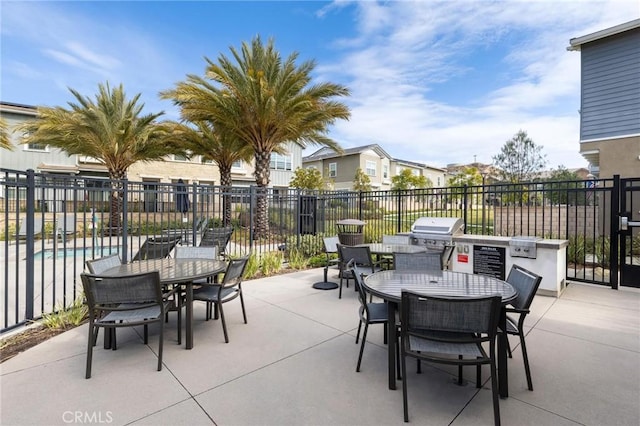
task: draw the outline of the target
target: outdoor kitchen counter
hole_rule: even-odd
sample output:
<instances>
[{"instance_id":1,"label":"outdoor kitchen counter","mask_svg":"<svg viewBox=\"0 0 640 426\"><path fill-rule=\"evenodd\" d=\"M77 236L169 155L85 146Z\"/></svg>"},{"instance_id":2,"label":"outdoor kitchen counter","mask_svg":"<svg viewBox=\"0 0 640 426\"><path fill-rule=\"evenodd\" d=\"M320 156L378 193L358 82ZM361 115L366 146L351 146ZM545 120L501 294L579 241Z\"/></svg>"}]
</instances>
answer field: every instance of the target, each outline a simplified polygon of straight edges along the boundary
<instances>
[{"instance_id":1,"label":"outdoor kitchen counter","mask_svg":"<svg viewBox=\"0 0 640 426\"><path fill-rule=\"evenodd\" d=\"M492 265L495 270L502 269L498 272L508 273L513 264L517 264L542 276L543 278L537 293L541 295L559 297L566 287L566 249L569 240L551 239L539 239L533 243L537 252L534 258L515 256L511 254L509 248L513 237L497 236L475 235L464 234L451 237L455 247L451 264L454 271L473 273L479 269L479 265L474 265L474 260L479 258L475 255L483 248L496 248L497 254L496 259L502 261L503 265Z\"/></svg>"}]
</instances>

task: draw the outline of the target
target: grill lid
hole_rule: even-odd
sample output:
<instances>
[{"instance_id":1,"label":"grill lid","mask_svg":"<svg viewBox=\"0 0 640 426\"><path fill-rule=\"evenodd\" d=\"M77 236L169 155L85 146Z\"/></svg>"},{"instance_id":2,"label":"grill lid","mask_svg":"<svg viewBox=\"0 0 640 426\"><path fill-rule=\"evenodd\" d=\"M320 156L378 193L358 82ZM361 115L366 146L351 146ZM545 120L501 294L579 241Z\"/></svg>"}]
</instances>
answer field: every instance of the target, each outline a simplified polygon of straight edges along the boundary
<instances>
[{"instance_id":1,"label":"grill lid","mask_svg":"<svg viewBox=\"0 0 640 426\"><path fill-rule=\"evenodd\" d=\"M462 233L464 227L464 223L462 219L458 218L423 217L421 217L415 221L411 228L411 233L415 235L422 234L458 235Z\"/></svg>"}]
</instances>

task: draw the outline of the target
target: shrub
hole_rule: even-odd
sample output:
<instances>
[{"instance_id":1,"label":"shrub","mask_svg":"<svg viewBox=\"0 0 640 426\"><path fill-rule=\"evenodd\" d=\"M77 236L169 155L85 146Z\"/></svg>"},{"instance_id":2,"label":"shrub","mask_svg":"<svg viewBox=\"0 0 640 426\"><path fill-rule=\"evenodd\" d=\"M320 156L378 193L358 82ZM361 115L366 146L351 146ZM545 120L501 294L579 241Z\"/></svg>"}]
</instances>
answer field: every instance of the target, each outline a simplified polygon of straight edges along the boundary
<instances>
[{"instance_id":1,"label":"shrub","mask_svg":"<svg viewBox=\"0 0 640 426\"><path fill-rule=\"evenodd\" d=\"M280 252L270 252L263 255L260 264L260 270L264 276L269 276L274 274L280 270L282 266L283 260L283 254Z\"/></svg>"},{"instance_id":2,"label":"shrub","mask_svg":"<svg viewBox=\"0 0 640 426\"><path fill-rule=\"evenodd\" d=\"M75 300L71 306L66 309L57 308L54 313L43 314L42 322L45 327L53 329L64 329L73 326L77 326L83 323L88 314L88 310L87 306L84 302L84 297L81 295Z\"/></svg>"},{"instance_id":3,"label":"shrub","mask_svg":"<svg viewBox=\"0 0 640 426\"><path fill-rule=\"evenodd\" d=\"M308 266L309 262L308 256L306 256L298 249L294 247L288 251L289 267L297 270L304 269Z\"/></svg>"},{"instance_id":4,"label":"shrub","mask_svg":"<svg viewBox=\"0 0 640 426\"><path fill-rule=\"evenodd\" d=\"M243 277L246 279L250 279L254 277L260 268L259 261L256 255L255 254L251 254L248 259L247 263Z\"/></svg>"}]
</instances>

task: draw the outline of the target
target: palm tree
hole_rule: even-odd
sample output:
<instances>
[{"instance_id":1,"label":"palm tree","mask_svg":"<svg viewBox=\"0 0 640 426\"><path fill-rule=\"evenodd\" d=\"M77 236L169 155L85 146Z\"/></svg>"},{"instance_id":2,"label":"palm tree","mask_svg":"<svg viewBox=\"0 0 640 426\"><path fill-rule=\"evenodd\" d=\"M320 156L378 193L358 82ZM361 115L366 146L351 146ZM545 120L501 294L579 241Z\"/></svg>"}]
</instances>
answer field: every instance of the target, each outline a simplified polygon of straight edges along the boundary
<instances>
[{"instance_id":1,"label":"palm tree","mask_svg":"<svg viewBox=\"0 0 640 426\"><path fill-rule=\"evenodd\" d=\"M108 83L100 85L94 100L83 96L73 89L69 89L78 102L68 102L69 110L62 107L38 107L36 120L23 124L20 129L27 134L21 143L33 143L46 144L60 149L71 155L82 155L92 157L103 163L107 169L112 186L111 207L109 226L117 230L120 226L120 218L123 184L128 167L138 161L158 160L171 153L182 153L172 134L175 124L155 122L163 113L140 115L145 104L138 104L140 93L128 101L122 85L112 89Z\"/></svg>"},{"instance_id":2,"label":"palm tree","mask_svg":"<svg viewBox=\"0 0 640 426\"><path fill-rule=\"evenodd\" d=\"M182 118L193 122L205 120L212 121L218 130L228 133L253 148L255 163L254 175L258 189L256 212L256 237L265 236L268 232L267 202L266 195L270 179L270 160L272 152L284 151L286 143L292 142L303 148L310 144L327 146L341 153L340 145L327 136L327 127L339 119L349 119L350 113L347 106L331 99L337 96L349 96L349 91L346 87L328 82L311 85L311 73L315 67L315 61L306 61L297 67L295 63L299 53L294 52L283 62L271 38L265 47L257 35L249 45L244 41L240 52L231 46L232 60L221 54L217 64L207 59L206 78L214 83L193 75L188 75L186 81L178 83L175 89L162 92L161 97L173 100L181 109Z\"/></svg>"},{"instance_id":3,"label":"palm tree","mask_svg":"<svg viewBox=\"0 0 640 426\"><path fill-rule=\"evenodd\" d=\"M0 149L14 150L11 142L9 138L8 124L4 119L0 118Z\"/></svg>"},{"instance_id":4,"label":"palm tree","mask_svg":"<svg viewBox=\"0 0 640 426\"><path fill-rule=\"evenodd\" d=\"M223 220L224 226L228 226L231 222L231 201L230 192L232 184L231 171L233 164L237 161L249 161L253 154L252 147L232 136L229 136L215 130L214 126L210 122L195 122L196 129L186 126L182 126L176 130L175 136L183 142L183 147L187 148L193 155L201 155L205 159L213 160L218 166L220 173L220 179L223 190Z\"/></svg>"}]
</instances>

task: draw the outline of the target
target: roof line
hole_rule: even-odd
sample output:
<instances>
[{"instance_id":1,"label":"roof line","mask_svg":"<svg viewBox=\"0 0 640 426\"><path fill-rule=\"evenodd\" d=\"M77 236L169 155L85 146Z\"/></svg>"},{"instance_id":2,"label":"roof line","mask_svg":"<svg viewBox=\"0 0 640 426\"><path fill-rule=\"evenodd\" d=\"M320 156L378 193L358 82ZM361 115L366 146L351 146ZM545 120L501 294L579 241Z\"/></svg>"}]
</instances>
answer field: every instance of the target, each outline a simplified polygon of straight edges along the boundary
<instances>
[{"instance_id":1,"label":"roof line","mask_svg":"<svg viewBox=\"0 0 640 426\"><path fill-rule=\"evenodd\" d=\"M632 30L636 28L640 28L640 19L636 19L631 21L612 27L579 37L570 39L570 46L566 48L569 51L580 51L582 45L591 42L608 37L627 31Z\"/></svg>"}]
</instances>

